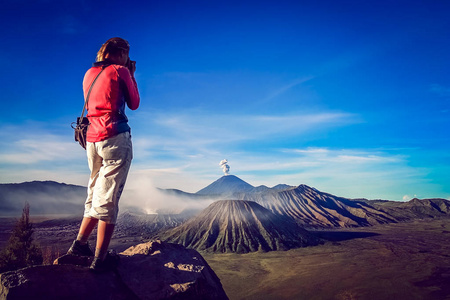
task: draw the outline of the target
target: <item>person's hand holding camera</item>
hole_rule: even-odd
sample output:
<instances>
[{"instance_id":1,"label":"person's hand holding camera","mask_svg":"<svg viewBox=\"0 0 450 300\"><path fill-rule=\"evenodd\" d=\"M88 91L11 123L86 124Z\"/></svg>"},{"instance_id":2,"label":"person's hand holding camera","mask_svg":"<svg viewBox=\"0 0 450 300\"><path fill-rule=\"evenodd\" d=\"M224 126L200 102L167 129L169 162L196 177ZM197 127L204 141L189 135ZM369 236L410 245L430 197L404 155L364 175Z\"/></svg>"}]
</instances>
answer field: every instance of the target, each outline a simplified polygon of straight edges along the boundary
<instances>
[{"instance_id":1,"label":"person's hand holding camera","mask_svg":"<svg viewBox=\"0 0 450 300\"><path fill-rule=\"evenodd\" d=\"M128 59L127 65L126 65L130 72L133 77L136 69L136 61L131 61L133 60Z\"/></svg>"}]
</instances>

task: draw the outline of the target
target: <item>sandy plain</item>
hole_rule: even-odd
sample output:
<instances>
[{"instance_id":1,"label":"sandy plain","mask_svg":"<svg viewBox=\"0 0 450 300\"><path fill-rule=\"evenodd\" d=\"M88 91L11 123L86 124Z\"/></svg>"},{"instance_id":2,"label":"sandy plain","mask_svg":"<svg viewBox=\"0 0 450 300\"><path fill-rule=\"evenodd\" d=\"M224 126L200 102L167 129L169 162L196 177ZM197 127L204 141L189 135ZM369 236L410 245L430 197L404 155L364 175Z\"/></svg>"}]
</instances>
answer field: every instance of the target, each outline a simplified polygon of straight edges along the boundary
<instances>
[{"instance_id":1,"label":"sandy plain","mask_svg":"<svg viewBox=\"0 0 450 300\"><path fill-rule=\"evenodd\" d=\"M450 299L450 219L427 219L410 222L348 229L314 231L325 240L322 245L283 251L276 251L264 253L234 254L202 254L220 279L227 294L231 300L248 299L335 299L339 300L348 299L432 299ZM58 221L41 226L36 218L35 239L48 255L57 256L66 252L76 235L79 224L78 219L73 219L69 222ZM141 237L125 236L118 232L111 242L111 247L119 253L130 246L146 241ZM14 222L9 219L0 219L0 247L4 246L9 235L10 229ZM95 245L95 234L91 240L91 245Z\"/></svg>"},{"instance_id":2,"label":"sandy plain","mask_svg":"<svg viewBox=\"0 0 450 300\"><path fill-rule=\"evenodd\" d=\"M233 300L242 299L385 299L450 299L450 219L435 220L435 219L351 229L316 232L328 241L319 246L264 253L236 254L202 254L219 277L229 298Z\"/></svg>"}]
</instances>

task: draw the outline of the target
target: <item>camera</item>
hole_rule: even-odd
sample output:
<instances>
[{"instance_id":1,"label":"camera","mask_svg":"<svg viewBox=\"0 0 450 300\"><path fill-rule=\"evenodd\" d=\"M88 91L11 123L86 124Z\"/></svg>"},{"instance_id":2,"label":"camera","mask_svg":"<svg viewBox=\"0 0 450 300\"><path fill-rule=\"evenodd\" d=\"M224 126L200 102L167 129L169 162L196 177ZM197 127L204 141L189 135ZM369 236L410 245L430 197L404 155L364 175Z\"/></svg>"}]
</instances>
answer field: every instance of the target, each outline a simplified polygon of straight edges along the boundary
<instances>
[{"instance_id":1,"label":"camera","mask_svg":"<svg viewBox=\"0 0 450 300\"><path fill-rule=\"evenodd\" d=\"M136 61L130 60L130 58L128 58L128 60L126 64L126 67L131 71L129 72L134 72L136 68Z\"/></svg>"}]
</instances>

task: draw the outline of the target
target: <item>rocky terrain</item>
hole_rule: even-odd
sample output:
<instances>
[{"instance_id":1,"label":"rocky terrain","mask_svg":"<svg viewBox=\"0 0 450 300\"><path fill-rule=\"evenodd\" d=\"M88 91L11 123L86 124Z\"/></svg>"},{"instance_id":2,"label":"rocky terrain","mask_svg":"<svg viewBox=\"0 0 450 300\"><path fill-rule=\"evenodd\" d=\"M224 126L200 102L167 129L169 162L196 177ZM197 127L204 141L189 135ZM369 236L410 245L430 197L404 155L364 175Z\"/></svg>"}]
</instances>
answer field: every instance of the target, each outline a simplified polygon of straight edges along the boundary
<instances>
[{"instance_id":1,"label":"rocky terrain","mask_svg":"<svg viewBox=\"0 0 450 300\"><path fill-rule=\"evenodd\" d=\"M286 250L293 248L314 245L318 244L319 240L288 218L274 214L253 201L231 200L221 200L214 203L184 224L159 235L160 238L167 241L181 244L187 247L202 251L223 253L228 252L244 253L256 251L263 251Z\"/></svg>"},{"instance_id":2,"label":"rocky terrain","mask_svg":"<svg viewBox=\"0 0 450 300\"><path fill-rule=\"evenodd\" d=\"M120 263L117 270L101 274L92 274L87 267L93 258L65 255L57 259L54 265L29 267L15 271L6 272L0 275L0 298L9 300L20 299L112 299L120 300L144 299L186 299L223 300L228 299L217 276L200 254L194 250L187 249L180 245L170 244L159 241L153 241L131 247L120 254Z\"/></svg>"},{"instance_id":3,"label":"rocky terrain","mask_svg":"<svg viewBox=\"0 0 450 300\"><path fill-rule=\"evenodd\" d=\"M119 215L115 232L116 236L119 237L133 236L150 237L163 230L179 226L191 217L191 215L185 214L152 214L132 213L127 211Z\"/></svg>"}]
</instances>

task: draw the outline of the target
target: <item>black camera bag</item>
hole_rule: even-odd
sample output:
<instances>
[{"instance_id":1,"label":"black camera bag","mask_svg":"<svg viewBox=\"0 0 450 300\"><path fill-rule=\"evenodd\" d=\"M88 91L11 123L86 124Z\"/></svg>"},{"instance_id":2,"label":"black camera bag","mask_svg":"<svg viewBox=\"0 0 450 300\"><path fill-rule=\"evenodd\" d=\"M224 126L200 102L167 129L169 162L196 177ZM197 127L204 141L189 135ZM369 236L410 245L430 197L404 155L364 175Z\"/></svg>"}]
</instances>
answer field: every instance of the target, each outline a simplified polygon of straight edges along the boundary
<instances>
[{"instance_id":1,"label":"black camera bag","mask_svg":"<svg viewBox=\"0 0 450 300\"><path fill-rule=\"evenodd\" d=\"M84 117L85 111L86 110L90 94L94 84L101 73L103 72L104 68L102 68L102 69L92 82L85 100L82 112L81 117L77 117L77 121L72 123L71 126L74 130L74 135L75 141L79 142L80 145L85 149L86 149L86 145L87 143L86 138L87 134L87 130L90 123L87 117Z\"/></svg>"}]
</instances>

